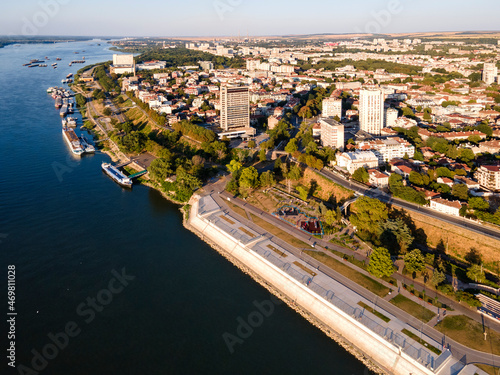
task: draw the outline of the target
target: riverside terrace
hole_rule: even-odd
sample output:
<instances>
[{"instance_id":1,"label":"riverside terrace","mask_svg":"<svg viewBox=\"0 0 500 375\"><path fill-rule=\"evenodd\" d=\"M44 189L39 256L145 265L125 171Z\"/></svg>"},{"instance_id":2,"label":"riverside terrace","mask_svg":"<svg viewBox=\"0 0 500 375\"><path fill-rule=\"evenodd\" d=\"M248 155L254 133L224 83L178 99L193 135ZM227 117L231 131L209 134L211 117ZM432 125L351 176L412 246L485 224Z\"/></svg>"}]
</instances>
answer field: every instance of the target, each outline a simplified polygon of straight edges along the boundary
<instances>
[{"instance_id":1,"label":"riverside terrace","mask_svg":"<svg viewBox=\"0 0 500 375\"><path fill-rule=\"evenodd\" d=\"M276 267L307 287L320 298L335 306L377 335L407 354L429 370L437 374L456 374L464 370L468 374L481 374L487 374L471 365L466 367L451 355L440 343L428 337L388 312L382 309L344 285L305 262L286 249L287 245L262 230L260 234L246 225L222 209L212 197L208 195L200 198L198 202L194 207L197 211L197 217L206 222L220 233L220 236L225 236L237 242L248 251L255 254ZM405 329L424 339L429 344L441 350L442 354L438 356L401 332ZM387 323L379 317L359 306L359 302L370 307L376 312L390 319Z\"/></svg>"}]
</instances>

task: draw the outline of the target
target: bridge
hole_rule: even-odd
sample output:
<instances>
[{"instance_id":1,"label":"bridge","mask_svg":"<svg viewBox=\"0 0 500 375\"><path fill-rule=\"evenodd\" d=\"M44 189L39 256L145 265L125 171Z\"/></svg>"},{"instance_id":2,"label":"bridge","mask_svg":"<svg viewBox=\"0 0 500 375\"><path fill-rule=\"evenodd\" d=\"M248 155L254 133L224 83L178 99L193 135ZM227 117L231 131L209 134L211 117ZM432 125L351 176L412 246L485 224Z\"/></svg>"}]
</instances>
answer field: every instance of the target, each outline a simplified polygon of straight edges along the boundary
<instances>
[{"instance_id":1,"label":"bridge","mask_svg":"<svg viewBox=\"0 0 500 375\"><path fill-rule=\"evenodd\" d=\"M143 170L143 171L138 172L127 177L130 179L132 179L140 177L144 175L149 172L147 170Z\"/></svg>"}]
</instances>

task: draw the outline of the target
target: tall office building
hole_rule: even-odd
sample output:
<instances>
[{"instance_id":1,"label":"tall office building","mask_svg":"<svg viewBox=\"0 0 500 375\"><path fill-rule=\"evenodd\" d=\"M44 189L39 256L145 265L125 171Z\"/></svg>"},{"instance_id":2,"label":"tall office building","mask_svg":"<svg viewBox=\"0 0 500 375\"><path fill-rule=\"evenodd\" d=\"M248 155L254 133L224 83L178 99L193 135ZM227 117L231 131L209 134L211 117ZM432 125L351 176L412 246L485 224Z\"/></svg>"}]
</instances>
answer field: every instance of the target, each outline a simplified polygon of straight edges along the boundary
<instances>
[{"instance_id":1,"label":"tall office building","mask_svg":"<svg viewBox=\"0 0 500 375\"><path fill-rule=\"evenodd\" d=\"M322 103L322 117L326 117L324 118L339 116L337 117L342 118L342 99L333 97L329 97L331 98L325 98Z\"/></svg>"},{"instance_id":2,"label":"tall office building","mask_svg":"<svg viewBox=\"0 0 500 375\"><path fill-rule=\"evenodd\" d=\"M250 116L249 93L249 87L231 87L223 86L221 89L221 128L225 131L238 128L250 128Z\"/></svg>"},{"instance_id":3,"label":"tall office building","mask_svg":"<svg viewBox=\"0 0 500 375\"><path fill-rule=\"evenodd\" d=\"M490 84L494 83L497 78L498 74L498 67L497 69L496 64L495 62L493 63L484 63L483 74L483 81L488 85L492 85Z\"/></svg>"},{"instance_id":4,"label":"tall office building","mask_svg":"<svg viewBox=\"0 0 500 375\"><path fill-rule=\"evenodd\" d=\"M384 126L384 103L385 97L383 91L376 89L369 89L365 88L365 89L360 90L359 113L360 129L372 135L380 135L381 131Z\"/></svg>"},{"instance_id":5,"label":"tall office building","mask_svg":"<svg viewBox=\"0 0 500 375\"><path fill-rule=\"evenodd\" d=\"M324 147L332 147L336 149L343 150L344 148L344 125L331 118L326 119L322 119L319 121L321 128L321 142Z\"/></svg>"}]
</instances>

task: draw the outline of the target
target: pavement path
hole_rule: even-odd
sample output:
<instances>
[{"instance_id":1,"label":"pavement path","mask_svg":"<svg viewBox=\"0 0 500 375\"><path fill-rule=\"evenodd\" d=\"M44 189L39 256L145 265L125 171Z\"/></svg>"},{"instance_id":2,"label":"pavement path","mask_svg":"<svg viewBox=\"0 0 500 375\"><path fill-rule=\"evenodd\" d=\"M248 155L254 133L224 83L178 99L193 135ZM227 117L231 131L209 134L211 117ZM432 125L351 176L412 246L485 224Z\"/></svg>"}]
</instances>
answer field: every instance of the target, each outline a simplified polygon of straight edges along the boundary
<instances>
[{"instance_id":1,"label":"pavement path","mask_svg":"<svg viewBox=\"0 0 500 375\"><path fill-rule=\"evenodd\" d=\"M454 356L459 359L464 363L481 363L496 366L500 366L500 356L471 349L450 339L429 325L424 323L403 311L398 308L389 302L379 297L337 272L327 267L323 264L308 255L303 253L303 249L298 249L290 245L284 241L274 236L267 234L274 241L300 259L311 266L318 269L322 272L353 291L359 295L413 328L420 332L424 335L450 349ZM298 232L294 233L294 228L285 224L284 222L264 212L233 196L226 192L220 194L214 193L212 196L220 206L227 211L230 210L226 203L228 197L231 202L253 214L259 216L283 230L304 241L303 237L310 237L305 239L307 243L317 242L316 238L308 236L304 233ZM265 231L246 218L232 212L243 223L258 233L265 234ZM494 322L485 321L484 324L487 326Z\"/></svg>"}]
</instances>

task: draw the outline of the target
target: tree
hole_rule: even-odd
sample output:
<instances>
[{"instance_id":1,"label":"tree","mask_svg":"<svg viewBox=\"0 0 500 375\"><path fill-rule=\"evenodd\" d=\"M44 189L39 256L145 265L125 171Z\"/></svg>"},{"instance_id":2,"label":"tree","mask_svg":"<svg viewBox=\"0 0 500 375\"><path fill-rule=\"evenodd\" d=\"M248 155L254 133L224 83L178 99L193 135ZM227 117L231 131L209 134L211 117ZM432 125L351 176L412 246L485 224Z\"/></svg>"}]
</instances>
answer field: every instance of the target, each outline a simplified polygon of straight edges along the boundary
<instances>
[{"instance_id":1,"label":"tree","mask_svg":"<svg viewBox=\"0 0 500 375\"><path fill-rule=\"evenodd\" d=\"M358 228L358 230L370 233L375 233L377 230L380 222L387 220L388 216L388 210L386 204L376 199L363 196L351 205L351 215L350 220L352 224Z\"/></svg>"},{"instance_id":2,"label":"tree","mask_svg":"<svg viewBox=\"0 0 500 375\"><path fill-rule=\"evenodd\" d=\"M394 251L396 253L405 254L413 242L414 238L407 224L406 224L402 219L398 218L394 220L390 219L386 221L379 224L380 239L382 243L386 245L389 249Z\"/></svg>"},{"instance_id":3,"label":"tree","mask_svg":"<svg viewBox=\"0 0 500 375\"><path fill-rule=\"evenodd\" d=\"M112 113L111 109L108 107L106 107L105 109L104 107L103 114L106 116L110 116Z\"/></svg>"},{"instance_id":4,"label":"tree","mask_svg":"<svg viewBox=\"0 0 500 375\"><path fill-rule=\"evenodd\" d=\"M485 274L481 265L475 264L474 264L468 269L467 273L467 277L475 282L479 282L480 283L484 281L485 279Z\"/></svg>"},{"instance_id":5,"label":"tree","mask_svg":"<svg viewBox=\"0 0 500 375\"><path fill-rule=\"evenodd\" d=\"M227 164L226 166L228 170L231 174L235 174L236 173L242 168L242 164L239 162L235 160L231 160L230 164Z\"/></svg>"},{"instance_id":6,"label":"tree","mask_svg":"<svg viewBox=\"0 0 500 375\"><path fill-rule=\"evenodd\" d=\"M359 182L367 184L369 180L369 175L367 170L363 167L359 167L353 174L353 179Z\"/></svg>"},{"instance_id":7,"label":"tree","mask_svg":"<svg viewBox=\"0 0 500 375\"><path fill-rule=\"evenodd\" d=\"M388 250L382 247L379 247L374 249L369 258L369 263L367 269L370 273L377 277L391 276L394 272L395 268L391 259L390 254Z\"/></svg>"},{"instance_id":8,"label":"tree","mask_svg":"<svg viewBox=\"0 0 500 375\"><path fill-rule=\"evenodd\" d=\"M473 264L481 264L482 262L482 256L480 252L474 248L470 248L472 249L465 255L465 259L468 263Z\"/></svg>"},{"instance_id":9,"label":"tree","mask_svg":"<svg viewBox=\"0 0 500 375\"><path fill-rule=\"evenodd\" d=\"M167 159L159 158L154 160L151 164L148 169L149 175L155 180L159 182L165 181L173 172L171 163Z\"/></svg>"},{"instance_id":10,"label":"tree","mask_svg":"<svg viewBox=\"0 0 500 375\"><path fill-rule=\"evenodd\" d=\"M303 201L307 201L308 195L308 191L305 187L301 186L297 186L296 190L299 192L300 197Z\"/></svg>"},{"instance_id":11,"label":"tree","mask_svg":"<svg viewBox=\"0 0 500 375\"><path fill-rule=\"evenodd\" d=\"M325 214L324 216L324 220L327 225L331 227L332 226L340 221L341 217L336 212L332 210L328 210Z\"/></svg>"},{"instance_id":12,"label":"tree","mask_svg":"<svg viewBox=\"0 0 500 375\"><path fill-rule=\"evenodd\" d=\"M411 171L409 176L409 180L412 184L420 186L424 185L423 184L423 179L421 174L415 171Z\"/></svg>"},{"instance_id":13,"label":"tree","mask_svg":"<svg viewBox=\"0 0 500 375\"><path fill-rule=\"evenodd\" d=\"M471 197L469 200L469 208L476 210L487 211L489 210L490 206L489 202L488 202L484 199L480 197Z\"/></svg>"},{"instance_id":14,"label":"tree","mask_svg":"<svg viewBox=\"0 0 500 375\"><path fill-rule=\"evenodd\" d=\"M259 181L258 177L259 177L257 170L253 167L250 167L242 169L241 174L239 180L240 187L245 188L251 189L257 187Z\"/></svg>"},{"instance_id":15,"label":"tree","mask_svg":"<svg viewBox=\"0 0 500 375\"><path fill-rule=\"evenodd\" d=\"M251 149L255 148L256 146L256 142L254 140L250 140L248 143L248 147Z\"/></svg>"},{"instance_id":16,"label":"tree","mask_svg":"<svg viewBox=\"0 0 500 375\"><path fill-rule=\"evenodd\" d=\"M459 183L453 185L451 194L461 200L468 200L469 195L468 193L468 189L467 185Z\"/></svg>"},{"instance_id":17,"label":"tree","mask_svg":"<svg viewBox=\"0 0 500 375\"><path fill-rule=\"evenodd\" d=\"M298 142L296 138L292 138L288 143L285 148L285 150L286 152L291 154L298 150Z\"/></svg>"},{"instance_id":18,"label":"tree","mask_svg":"<svg viewBox=\"0 0 500 375\"><path fill-rule=\"evenodd\" d=\"M481 141L481 137L478 135L472 135L468 137L468 141L470 141L472 143L477 144Z\"/></svg>"},{"instance_id":19,"label":"tree","mask_svg":"<svg viewBox=\"0 0 500 375\"><path fill-rule=\"evenodd\" d=\"M411 273L417 273L423 271L425 268L425 259L420 250L416 249L415 249L405 255L404 258L405 268Z\"/></svg>"},{"instance_id":20,"label":"tree","mask_svg":"<svg viewBox=\"0 0 500 375\"><path fill-rule=\"evenodd\" d=\"M472 150L468 148L461 148L459 152L459 159L466 163L470 163L469 162L474 160L475 158L475 156Z\"/></svg>"},{"instance_id":21,"label":"tree","mask_svg":"<svg viewBox=\"0 0 500 375\"><path fill-rule=\"evenodd\" d=\"M260 176L260 185L263 187L270 187L275 185L276 183L274 172L270 171L265 171L267 172L263 172Z\"/></svg>"},{"instance_id":22,"label":"tree","mask_svg":"<svg viewBox=\"0 0 500 375\"><path fill-rule=\"evenodd\" d=\"M188 189L192 191L202 186L202 184L201 180L194 176L190 174L181 166L177 168L176 173L177 178L176 181L177 185L181 187L181 188Z\"/></svg>"},{"instance_id":23,"label":"tree","mask_svg":"<svg viewBox=\"0 0 500 375\"><path fill-rule=\"evenodd\" d=\"M483 122L476 127L478 131L479 131L485 134L489 137L491 137L492 136L493 130L488 124Z\"/></svg>"},{"instance_id":24,"label":"tree","mask_svg":"<svg viewBox=\"0 0 500 375\"><path fill-rule=\"evenodd\" d=\"M291 166L289 171L287 175L288 178L294 181L298 181L302 176L302 172L299 166L295 164Z\"/></svg>"},{"instance_id":25,"label":"tree","mask_svg":"<svg viewBox=\"0 0 500 375\"><path fill-rule=\"evenodd\" d=\"M261 149L259 152L259 160L260 162L267 161L267 156L266 151L265 149Z\"/></svg>"},{"instance_id":26,"label":"tree","mask_svg":"<svg viewBox=\"0 0 500 375\"><path fill-rule=\"evenodd\" d=\"M440 284L446 280L446 275L441 271L437 269L434 269L431 279L431 284L435 287L436 287Z\"/></svg>"},{"instance_id":27,"label":"tree","mask_svg":"<svg viewBox=\"0 0 500 375\"><path fill-rule=\"evenodd\" d=\"M225 189L229 192L233 194L237 194L239 190L239 186L238 181L237 179L233 177L226 185Z\"/></svg>"}]
</instances>

